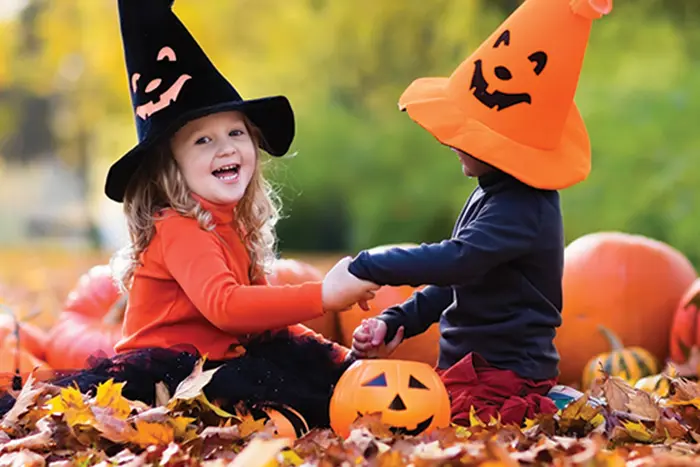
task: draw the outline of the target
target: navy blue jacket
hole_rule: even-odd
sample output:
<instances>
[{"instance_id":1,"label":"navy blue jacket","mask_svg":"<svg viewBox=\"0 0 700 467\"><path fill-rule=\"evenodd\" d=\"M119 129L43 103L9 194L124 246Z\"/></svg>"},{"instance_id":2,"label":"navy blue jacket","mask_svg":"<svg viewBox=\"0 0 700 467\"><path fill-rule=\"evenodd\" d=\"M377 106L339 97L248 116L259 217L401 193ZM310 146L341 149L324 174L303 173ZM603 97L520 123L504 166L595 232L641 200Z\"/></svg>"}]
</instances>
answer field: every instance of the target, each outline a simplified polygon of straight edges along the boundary
<instances>
[{"instance_id":1,"label":"navy blue jacket","mask_svg":"<svg viewBox=\"0 0 700 467\"><path fill-rule=\"evenodd\" d=\"M441 334L438 367L444 369L450 367L472 351L479 354L495 367L512 370L521 377L539 380L558 376L559 355L553 344L556 329L561 323L563 258L564 248L563 225L558 192L535 189L498 170L481 177L459 216L450 239L434 244L424 244L411 248L393 248L373 255L363 250L352 262L348 270L355 276L382 285L428 286L402 304L384 311L379 316L388 326L387 343L403 325L406 339L421 333L439 320Z\"/></svg>"}]
</instances>

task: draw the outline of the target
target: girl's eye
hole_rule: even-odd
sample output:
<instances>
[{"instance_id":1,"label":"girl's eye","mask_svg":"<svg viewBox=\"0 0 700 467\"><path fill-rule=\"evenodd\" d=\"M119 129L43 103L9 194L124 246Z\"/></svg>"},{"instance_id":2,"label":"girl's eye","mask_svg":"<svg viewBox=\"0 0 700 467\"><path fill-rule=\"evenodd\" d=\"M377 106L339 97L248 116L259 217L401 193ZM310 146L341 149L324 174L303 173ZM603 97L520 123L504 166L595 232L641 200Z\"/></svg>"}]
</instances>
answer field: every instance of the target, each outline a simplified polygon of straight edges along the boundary
<instances>
[{"instance_id":1,"label":"girl's eye","mask_svg":"<svg viewBox=\"0 0 700 467\"><path fill-rule=\"evenodd\" d=\"M233 137L243 135L243 131L239 129L235 129L237 130L232 130L228 135Z\"/></svg>"},{"instance_id":2,"label":"girl's eye","mask_svg":"<svg viewBox=\"0 0 700 467\"><path fill-rule=\"evenodd\" d=\"M210 141L210 138L205 136L200 138L195 141L195 144L199 145L204 144L205 144Z\"/></svg>"}]
</instances>

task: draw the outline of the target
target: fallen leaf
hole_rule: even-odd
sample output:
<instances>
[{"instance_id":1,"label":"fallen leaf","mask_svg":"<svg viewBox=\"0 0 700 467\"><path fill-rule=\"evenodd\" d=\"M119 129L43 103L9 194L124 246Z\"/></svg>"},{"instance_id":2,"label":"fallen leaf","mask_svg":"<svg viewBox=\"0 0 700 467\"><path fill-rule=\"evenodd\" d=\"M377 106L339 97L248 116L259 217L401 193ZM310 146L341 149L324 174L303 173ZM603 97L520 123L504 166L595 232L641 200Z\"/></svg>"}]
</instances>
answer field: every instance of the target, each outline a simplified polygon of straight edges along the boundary
<instances>
[{"instance_id":1,"label":"fallen leaf","mask_svg":"<svg viewBox=\"0 0 700 467\"><path fill-rule=\"evenodd\" d=\"M43 450L51 447L53 443L52 435L53 431L51 422L47 419L43 419L37 423L37 432L24 437L12 440L0 445L0 453L27 450Z\"/></svg>"},{"instance_id":2,"label":"fallen leaf","mask_svg":"<svg viewBox=\"0 0 700 467\"><path fill-rule=\"evenodd\" d=\"M109 380L98 385L94 402L94 404L100 407L110 409L113 417L125 420L129 415L131 411L131 408L128 400L122 396L122 390L126 382L114 383L113 379L109 379Z\"/></svg>"},{"instance_id":3,"label":"fallen leaf","mask_svg":"<svg viewBox=\"0 0 700 467\"><path fill-rule=\"evenodd\" d=\"M0 428L4 430L15 430L19 421L19 418L27 412L34 404L38 396L43 391L42 387L35 384L34 373L33 371L28 377L20 392L17 397L13 406L5 415L0 424Z\"/></svg>"},{"instance_id":4,"label":"fallen leaf","mask_svg":"<svg viewBox=\"0 0 700 467\"><path fill-rule=\"evenodd\" d=\"M626 404L626 408L633 414L641 418L652 421L656 421L660 417L661 409L657 403L655 402L650 394L644 391L636 389L633 389L631 394L629 396L629 400Z\"/></svg>"},{"instance_id":5,"label":"fallen leaf","mask_svg":"<svg viewBox=\"0 0 700 467\"><path fill-rule=\"evenodd\" d=\"M175 391L168 404L178 400L189 400L198 397L202 392L204 388L211 380L213 376L221 367L203 371L205 361L204 357L196 363L193 370L189 376L179 383Z\"/></svg>"},{"instance_id":6,"label":"fallen leaf","mask_svg":"<svg viewBox=\"0 0 700 467\"><path fill-rule=\"evenodd\" d=\"M167 445L174 441L174 431L173 427L167 424L146 422L138 419L135 423L135 432L129 441L143 447L151 445Z\"/></svg>"},{"instance_id":7,"label":"fallen leaf","mask_svg":"<svg viewBox=\"0 0 700 467\"><path fill-rule=\"evenodd\" d=\"M46 462L43 456L28 450L23 450L21 451L0 455L0 466L7 467L42 467L46 465Z\"/></svg>"},{"instance_id":8,"label":"fallen leaf","mask_svg":"<svg viewBox=\"0 0 700 467\"><path fill-rule=\"evenodd\" d=\"M155 406L167 406L168 403L171 397L167 386L164 382L160 381L155 384Z\"/></svg>"},{"instance_id":9,"label":"fallen leaf","mask_svg":"<svg viewBox=\"0 0 700 467\"><path fill-rule=\"evenodd\" d=\"M263 440L259 438L254 438L235 458L229 467L266 467L269 465L276 465L275 459L281 450L291 447L292 441L286 438L276 438L267 440Z\"/></svg>"},{"instance_id":10,"label":"fallen leaf","mask_svg":"<svg viewBox=\"0 0 700 467\"><path fill-rule=\"evenodd\" d=\"M54 414L63 415L69 426L74 426L80 424L90 424L93 418L92 412L86 403L84 397L76 387L61 388L60 394L49 400L46 405L50 413Z\"/></svg>"}]
</instances>

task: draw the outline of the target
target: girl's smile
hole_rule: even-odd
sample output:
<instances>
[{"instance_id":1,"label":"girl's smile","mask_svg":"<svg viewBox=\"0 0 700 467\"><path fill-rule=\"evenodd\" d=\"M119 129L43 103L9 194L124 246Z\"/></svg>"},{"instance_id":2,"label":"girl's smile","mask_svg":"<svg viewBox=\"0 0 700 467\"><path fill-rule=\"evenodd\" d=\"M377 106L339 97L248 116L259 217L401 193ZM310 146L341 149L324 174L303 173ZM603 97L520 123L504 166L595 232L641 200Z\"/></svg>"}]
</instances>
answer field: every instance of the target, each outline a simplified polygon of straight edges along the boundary
<instances>
[{"instance_id":1,"label":"girl's smile","mask_svg":"<svg viewBox=\"0 0 700 467\"><path fill-rule=\"evenodd\" d=\"M228 204L237 203L243 196L256 169L257 154L256 145L241 113L234 111L211 114L190 122L177 132L171 140L172 152L186 182L192 192L215 204Z\"/></svg>"}]
</instances>

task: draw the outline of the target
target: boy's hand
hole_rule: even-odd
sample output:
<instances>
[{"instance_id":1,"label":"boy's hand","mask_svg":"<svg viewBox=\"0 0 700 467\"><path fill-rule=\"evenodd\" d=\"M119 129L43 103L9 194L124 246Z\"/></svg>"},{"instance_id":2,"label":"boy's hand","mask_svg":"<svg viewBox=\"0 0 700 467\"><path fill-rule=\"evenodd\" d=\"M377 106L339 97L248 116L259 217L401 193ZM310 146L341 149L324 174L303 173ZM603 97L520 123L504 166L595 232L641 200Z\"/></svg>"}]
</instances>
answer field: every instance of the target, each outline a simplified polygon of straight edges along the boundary
<instances>
[{"instance_id":1,"label":"boy's hand","mask_svg":"<svg viewBox=\"0 0 700 467\"><path fill-rule=\"evenodd\" d=\"M387 325L381 319L371 318L367 320L363 320L361 325L356 328L353 334L352 351L358 358L385 358L392 354L402 341L404 334L404 326L399 327L394 338L386 345L383 343L387 333Z\"/></svg>"},{"instance_id":2,"label":"boy's hand","mask_svg":"<svg viewBox=\"0 0 700 467\"><path fill-rule=\"evenodd\" d=\"M352 305L358 302L365 311L369 310L368 301L374 298L375 292L381 287L373 283L359 279L349 272L348 267L352 258L348 256L340 260L326 275L323 282L322 291L322 297L323 307L325 311L345 311L351 308Z\"/></svg>"}]
</instances>

